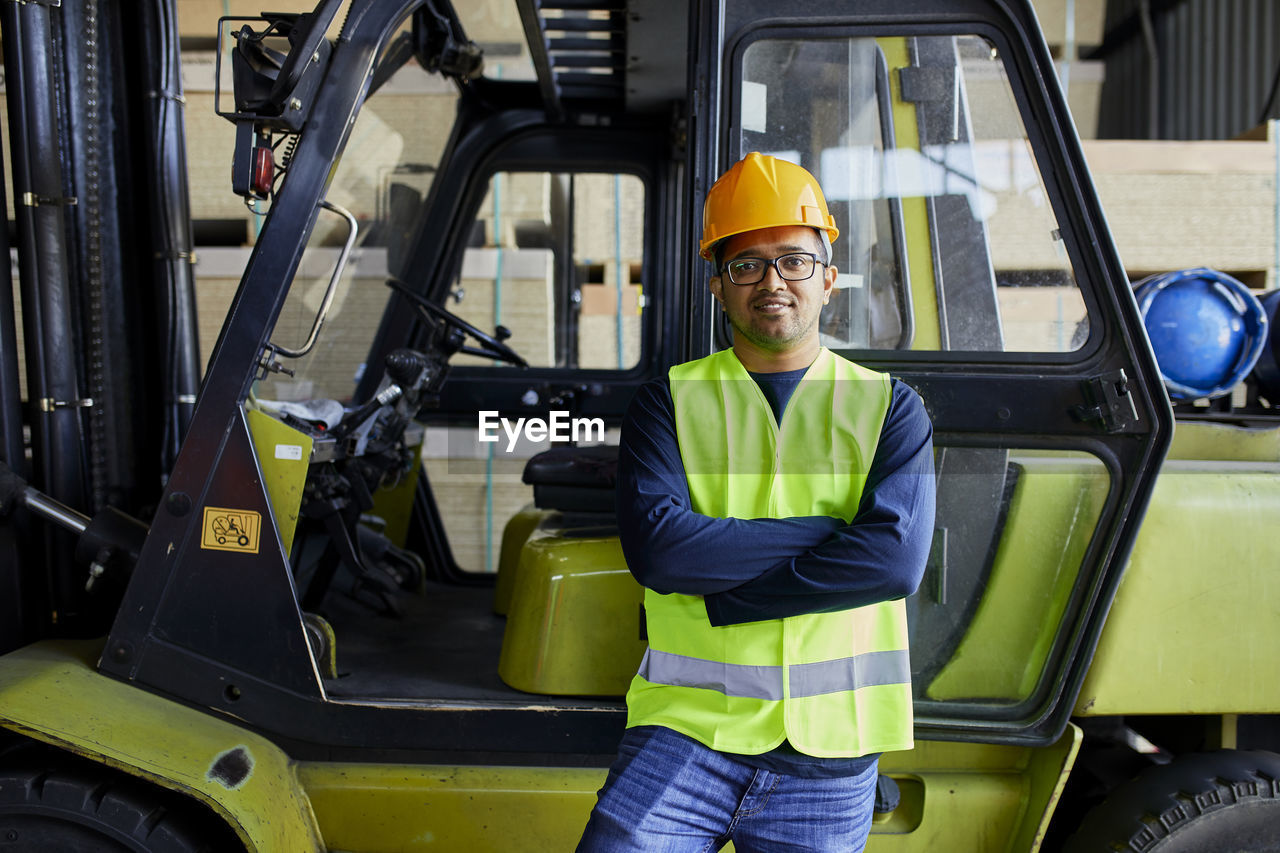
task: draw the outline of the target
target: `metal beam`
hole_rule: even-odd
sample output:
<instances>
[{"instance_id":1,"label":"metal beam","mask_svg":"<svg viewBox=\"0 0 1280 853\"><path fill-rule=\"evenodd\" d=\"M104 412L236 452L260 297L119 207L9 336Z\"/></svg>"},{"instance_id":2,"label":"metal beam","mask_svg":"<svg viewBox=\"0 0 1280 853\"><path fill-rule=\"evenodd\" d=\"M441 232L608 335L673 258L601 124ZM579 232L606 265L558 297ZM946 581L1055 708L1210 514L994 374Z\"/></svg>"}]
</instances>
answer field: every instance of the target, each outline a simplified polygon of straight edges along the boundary
<instances>
[{"instance_id":1,"label":"metal beam","mask_svg":"<svg viewBox=\"0 0 1280 853\"><path fill-rule=\"evenodd\" d=\"M551 17L543 19L542 23L543 29L547 32L572 32L576 33L589 32L605 32L612 33L622 31L618 22L613 15L608 18L568 17Z\"/></svg>"},{"instance_id":2,"label":"metal beam","mask_svg":"<svg viewBox=\"0 0 1280 853\"><path fill-rule=\"evenodd\" d=\"M561 101L561 94L551 64L546 35L543 28L540 0L517 0L517 5L546 111L550 117L557 120L563 117L564 111Z\"/></svg>"},{"instance_id":3,"label":"metal beam","mask_svg":"<svg viewBox=\"0 0 1280 853\"><path fill-rule=\"evenodd\" d=\"M595 39L578 37L562 38L551 38L547 40L548 49L553 52L566 51L607 51L620 53L625 51L625 40L621 33L616 33L607 39Z\"/></svg>"}]
</instances>

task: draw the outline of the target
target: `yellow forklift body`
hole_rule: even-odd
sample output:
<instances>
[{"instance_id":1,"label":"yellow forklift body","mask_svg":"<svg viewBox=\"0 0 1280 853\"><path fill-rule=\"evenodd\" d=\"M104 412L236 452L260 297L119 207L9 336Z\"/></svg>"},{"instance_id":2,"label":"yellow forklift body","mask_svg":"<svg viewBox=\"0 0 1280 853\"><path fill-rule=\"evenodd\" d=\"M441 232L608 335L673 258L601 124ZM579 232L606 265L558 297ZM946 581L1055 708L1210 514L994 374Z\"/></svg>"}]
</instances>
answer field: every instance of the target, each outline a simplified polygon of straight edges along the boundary
<instances>
[{"instance_id":1,"label":"yellow forklift body","mask_svg":"<svg viewBox=\"0 0 1280 853\"><path fill-rule=\"evenodd\" d=\"M574 848L607 772L602 769L558 768L403 766L375 764L303 763L298 774L311 799L325 839L333 848L378 853L449 850L484 851L548 851ZM880 767L899 784L903 801L892 814L877 816L868 848L869 853L923 853L934 849L1018 853L1037 850L1082 739L1079 729L1072 725L1058 742L1044 749L977 744L919 742L913 751L884 755Z\"/></svg>"},{"instance_id":2,"label":"yellow forklift body","mask_svg":"<svg viewBox=\"0 0 1280 853\"><path fill-rule=\"evenodd\" d=\"M1275 570L1280 551L1273 530L1280 507L1280 429L1254 430L1215 424L1179 424L1169 459L1161 469L1152 500L1075 709L1077 715L1144 714L1228 714L1273 713L1280 705L1280 682L1271 676L1280 635L1275 603L1280 594L1280 579Z\"/></svg>"},{"instance_id":3,"label":"yellow forklift body","mask_svg":"<svg viewBox=\"0 0 1280 853\"><path fill-rule=\"evenodd\" d=\"M565 850L574 846L607 773L603 768L491 767L293 762L273 744L234 725L101 675L92 668L99 643L50 640L0 658L0 725L191 796L206 804L231 824L250 851L302 851ZM885 755L881 767L899 782L903 803L890 815L878 817L869 850L879 853L934 850L1035 851L1078 751L1080 730L1073 725L1056 744L1041 749L983 744L919 742L913 751Z\"/></svg>"},{"instance_id":4,"label":"yellow forklift body","mask_svg":"<svg viewBox=\"0 0 1280 853\"><path fill-rule=\"evenodd\" d=\"M100 674L93 667L102 646L101 641L45 641L0 657L0 725L195 798L210 807L233 827L250 851L265 853L301 853L323 849L314 815L289 757L273 743L232 724Z\"/></svg>"},{"instance_id":5,"label":"yellow forklift body","mask_svg":"<svg viewBox=\"0 0 1280 853\"><path fill-rule=\"evenodd\" d=\"M572 850L581 834L607 771L597 768L407 766L378 764L302 763L298 773L310 797L327 844L334 849L377 853L381 851L489 851L512 850L545 851Z\"/></svg>"}]
</instances>

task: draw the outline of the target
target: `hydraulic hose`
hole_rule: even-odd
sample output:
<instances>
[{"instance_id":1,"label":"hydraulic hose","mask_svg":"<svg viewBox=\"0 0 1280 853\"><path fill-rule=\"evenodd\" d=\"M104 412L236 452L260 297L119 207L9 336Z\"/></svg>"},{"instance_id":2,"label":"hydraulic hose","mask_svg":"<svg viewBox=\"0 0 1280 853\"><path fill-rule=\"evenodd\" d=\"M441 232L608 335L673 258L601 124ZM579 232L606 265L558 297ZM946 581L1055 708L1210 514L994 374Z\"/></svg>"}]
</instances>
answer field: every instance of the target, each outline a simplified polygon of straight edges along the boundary
<instances>
[{"instance_id":1,"label":"hydraulic hose","mask_svg":"<svg viewBox=\"0 0 1280 853\"><path fill-rule=\"evenodd\" d=\"M86 493L82 409L92 403L82 391L79 374L74 279L69 253L66 208L74 204L63 169L66 158L62 131L67 117L60 112L65 76L52 15L65 13L42 4L0 4L0 29L3 33L15 215L17 226L27 374L27 394L33 458L31 478L56 501L84 506ZM46 529L42 548L25 548L18 568L34 583L22 590L50 626L74 631L87 607L82 584L73 572L73 543L66 535Z\"/></svg>"},{"instance_id":2,"label":"hydraulic hose","mask_svg":"<svg viewBox=\"0 0 1280 853\"><path fill-rule=\"evenodd\" d=\"M176 17L172 0L149 0L140 16L145 23L143 39L151 107L147 112L147 145L156 170L150 178L149 197L152 209L152 240L154 248L154 280L162 309L168 317L164 358L165 429L161 465L165 476L171 470L192 419L200 381L200 364L192 267L194 256L185 152L185 102L181 82Z\"/></svg>"}]
</instances>

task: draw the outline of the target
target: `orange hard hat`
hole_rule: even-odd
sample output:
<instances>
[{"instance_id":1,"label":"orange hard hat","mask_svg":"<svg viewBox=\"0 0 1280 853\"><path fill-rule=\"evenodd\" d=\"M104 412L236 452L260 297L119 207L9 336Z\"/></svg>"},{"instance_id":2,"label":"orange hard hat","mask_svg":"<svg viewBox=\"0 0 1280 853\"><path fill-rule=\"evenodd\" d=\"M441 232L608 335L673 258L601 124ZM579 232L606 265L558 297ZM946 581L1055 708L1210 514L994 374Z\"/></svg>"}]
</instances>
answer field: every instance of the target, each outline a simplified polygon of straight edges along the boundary
<instances>
[{"instance_id":1,"label":"orange hard hat","mask_svg":"<svg viewBox=\"0 0 1280 853\"><path fill-rule=\"evenodd\" d=\"M711 260L716 243L734 235L763 228L792 225L807 226L826 232L832 242L838 237L839 231L828 209L822 190L815 178L801 166L768 155L752 152L731 167L711 188L704 203L703 234L700 243L701 257Z\"/></svg>"}]
</instances>

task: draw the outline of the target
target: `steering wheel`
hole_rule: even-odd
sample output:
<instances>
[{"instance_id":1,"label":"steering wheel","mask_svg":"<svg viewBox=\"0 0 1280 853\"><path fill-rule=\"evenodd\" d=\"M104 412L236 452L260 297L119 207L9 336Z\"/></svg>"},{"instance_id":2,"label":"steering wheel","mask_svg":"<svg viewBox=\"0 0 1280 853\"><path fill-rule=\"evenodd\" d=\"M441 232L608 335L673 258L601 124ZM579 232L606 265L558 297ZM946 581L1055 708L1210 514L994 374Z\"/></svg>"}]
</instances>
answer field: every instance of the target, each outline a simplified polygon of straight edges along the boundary
<instances>
[{"instance_id":1,"label":"steering wheel","mask_svg":"<svg viewBox=\"0 0 1280 853\"><path fill-rule=\"evenodd\" d=\"M409 288L405 283L394 277L388 277L386 284L409 299L422 310L430 316L440 320L474 340L480 347L460 347L459 351L510 363L519 367L528 367L527 361L503 341L502 337L488 334L464 319L429 301ZM507 331L499 326L500 334Z\"/></svg>"}]
</instances>

